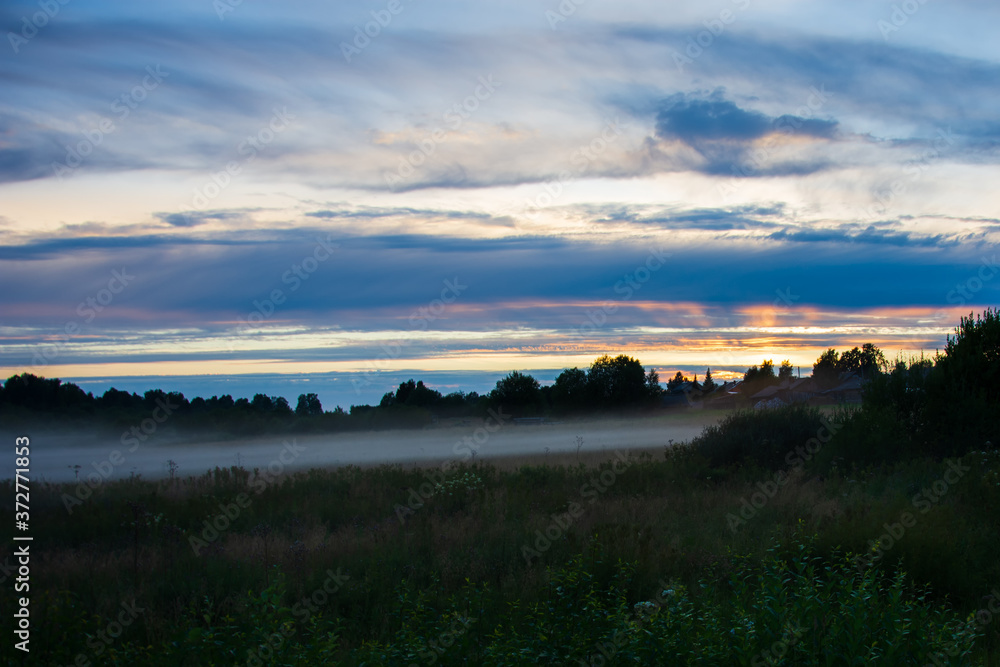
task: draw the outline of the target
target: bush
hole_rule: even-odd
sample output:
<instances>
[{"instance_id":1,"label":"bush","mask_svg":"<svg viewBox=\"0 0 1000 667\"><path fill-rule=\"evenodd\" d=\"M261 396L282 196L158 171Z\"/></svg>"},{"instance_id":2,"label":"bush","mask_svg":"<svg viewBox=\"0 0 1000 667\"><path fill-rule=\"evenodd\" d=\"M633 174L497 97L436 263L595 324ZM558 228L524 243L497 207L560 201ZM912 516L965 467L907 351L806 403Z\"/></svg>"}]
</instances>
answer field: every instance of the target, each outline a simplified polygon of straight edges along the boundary
<instances>
[{"instance_id":1,"label":"bush","mask_svg":"<svg viewBox=\"0 0 1000 667\"><path fill-rule=\"evenodd\" d=\"M902 428L897 414L890 408L878 408L865 405L862 409L850 411L842 408L830 420L842 426L816 458L816 469L828 471L838 458L849 468L862 467L899 461L912 455L913 443L906 429Z\"/></svg>"},{"instance_id":2,"label":"bush","mask_svg":"<svg viewBox=\"0 0 1000 667\"><path fill-rule=\"evenodd\" d=\"M787 467L786 457L798 447L803 447L810 438L815 438L822 425L822 416L817 408L801 405L793 405L780 408L757 411L738 411L728 416L719 424L706 427L703 433L691 441L695 450L708 459L713 467L747 464L757 465L772 470Z\"/></svg>"}]
</instances>

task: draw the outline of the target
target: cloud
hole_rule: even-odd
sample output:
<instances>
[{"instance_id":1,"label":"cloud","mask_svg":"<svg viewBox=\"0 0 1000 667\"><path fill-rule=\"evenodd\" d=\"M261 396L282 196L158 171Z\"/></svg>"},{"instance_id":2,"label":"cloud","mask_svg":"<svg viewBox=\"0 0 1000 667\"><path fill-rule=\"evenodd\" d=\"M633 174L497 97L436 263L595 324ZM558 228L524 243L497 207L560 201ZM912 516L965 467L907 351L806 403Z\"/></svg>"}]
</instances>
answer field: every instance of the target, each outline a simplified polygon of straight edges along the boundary
<instances>
[{"instance_id":1,"label":"cloud","mask_svg":"<svg viewBox=\"0 0 1000 667\"><path fill-rule=\"evenodd\" d=\"M768 237L773 240L801 243L821 243L887 245L906 247L927 247L936 248L953 247L959 244L958 240L940 235L919 235L908 232L900 232L876 228L870 226L860 231L853 231L846 229L802 229L791 231L786 229L775 232Z\"/></svg>"},{"instance_id":2,"label":"cloud","mask_svg":"<svg viewBox=\"0 0 1000 667\"><path fill-rule=\"evenodd\" d=\"M337 45L354 31L349 16L308 21L309 12L301 5L281 19L269 11L240 5L238 20L219 22L214 13L192 3L186 14L157 21L120 16L111 21L99 7L46 27L46 38L31 41L32 56L4 61L0 74L10 103L31 111L24 118L46 120L17 129L17 140L0 147L0 181L50 176L52 162L66 157L64 146L104 116L115 120L117 130L86 162L85 169L123 171L144 168L211 173L235 158L239 142L262 127L275 104L286 105L306 131L286 133L260 153L254 169L270 180L386 191L386 177L439 127L448 132L417 172L394 189L398 193L431 189L468 189L547 181L571 165L572 154L599 134L603 117L618 109L642 120L659 149L647 152L638 137L629 136L586 167L588 176L625 179L668 171L728 174L745 162L751 147L770 141L773 159L753 175L798 177L853 164L848 150L865 138L898 140L925 139L950 124L966 144L955 149L967 155L978 144L977 161L996 161L998 154L982 147L997 138L997 64L912 48L809 34L806 24L758 35L741 24L713 43L688 76L674 72L669 54L690 37L692 27L635 27L616 22L585 24L587 30L525 33L530 48L510 51L504 36L488 31L473 35L462 29L472 17L433 23L440 6L405 14L352 65L345 63ZM475 91L478 77L492 72L507 82L454 132L442 115ZM126 118L119 121L108 105L142 81L146 65L159 63L170 76ZM813 114L808 106L814 85L832 93L832 102ZM372 139L383 135L411 138L388 146ZM820 150L835 143L847 144L836 155ZM434 30L415 30L411 21L436 25ZM716 93L690 91L715 86ZM532 16L523 6L517 16Z\"/></svg>"},{"instance_id":3,"label":"cloud","mask_svg":"<svg viewBox=\"0 0 1000 667\"><path fill-rule=\"evenodd\" d=\"M474 219L487 220L494 219L491 215L479 212L438 209L422 209L410 207L379 207L362 206L354 208L343 208L336 210L326 209L304 213L308 217L323 219L375 219L393 217L409 217L459 219Z\"/></svg>"},{"instance_id":4,"label":"cloud","mask_svg":"<svg viewBox=\"0 0 1000 667\"><path fill-rule=\"evenodd\" d=\"M66 157L66 149L62 144L70 141L70 136L26 119L21 116L0 111L0 182L5 182L34 179L53 175L52 164Z\"/></svg>"},{"instance_id":5,"label":"cloud","mask_svg":"<svg viewBox=\"0 0 1000 667\"><path fill-rule=\"evenodd\" d=\"M639 207L633 205L619 206L600 206L580 207L583 212L598 222L629 223L679 231L713 231L774 229L788 224L780 220L765 220L761 218L779 218L785 214L785 205L778 203L769 205L750 205L720 208L671 209L667 208Z\"/></svg>"},{"instance_id":6,"label":"cloud","mask_svg":"<svg viewBox=\"0 0 1000 667\"><path fill-rule=\"evenodd\" d=\"M154 217L174 227L185 228L199 226L213 220L226 221L242 220L246 218L246 210L216 210L212 211L195 211L168 213L159 212L154 213Z\"/></svg>"},{"instance_id":7,"label":"cloud","mask_svg":"<svg viewBox=\"0 0 1000 667\"><path fill-rule=\"evenodd\" d=\"M762 139L777 138L779 146L771 148L767 155L781 150L780 142L791 137L804 137L826 140L835 139L838 126L836 121L802 117L790 114L772 117L756 111L743 109L724 97L724 91L718 89L706 97L679 93L665 99L656 113L655 132L657 138L664 142L679 141L693 149L704 158L703 162L692 166L710 174L742 173L740 168L749 161L750 152ZM808 174L825 168L828 163L823 160L803 161L783 155L756 169L751 174L758 176ZM670 152L669 145L661 149Z\"/></svg>"},{"instance_id":8,"label":"cloud","mask_svg":"<svg viewBox=\"0 0 1000 667\"><path fill-rule=\"evenodd\" d=\"M722 99L718 90L712 99L691 99L683 94L679 94L665 101L657 114L656 131L661 138L677 138L691 145L696 145L705 140L735 139L744 141L759 138L772 129L772 122L762 114L744 111L731 102Z\"/></svg>"},{"instance_id":9,"label":"cloud","mask_svg":"<svg viewBox=\"0 0 1000 667\"><path fill-rule=\"evenodd\" d=\"M287 296L279 318L289 324L344 324L360 328L404 324L407 314L439 297L446 279L467 285L459 304L484 306L477 322L497 317L487 304L524 301L621 300L627 278L644 265L654 248L672 255L631 298L646 301L734 304L773 299L774 290L791 285L813 303L843 306L882 305L888 293L897 304L926 303L929 294L944 293L979 259L969 254L976 251L941 239L879 228L784 229L762 238L682 238L670 231L654 238L618 241L516 236L497 240L410 234L337 237L338 249L330 258L313 265L314 271L296 281L294 267L302 267L328 232L320 229L273 230L266 238L247 239L227 235L214 239L185 236L183 228L171 236L59 239L0 249L0 281L20 287L0 295L0 306L8 323L31 324L31 310L70 308L107 281L111 270L125 267L138 278L107 313L107 318L133 318L142 331L153 326L172 328L234 321L278 288ZM667 214L690 219L687 226L702 231L726 230L725 212L694 210ZM733 228L746 227L761 232L782 221L740 216L749 209L730 212ZM543 323L548 311L527 307L519 312L508 309L508 322ZM626 212L621 218L646 226L643 217ZM874 277L887 288L874 293L869 289ZM809 263L803 264L801 245L809 243ZM926 252L932 248L939 256L931 267ZM462 318L439 323L451 327Z\"/></svg>"}]
</instances>

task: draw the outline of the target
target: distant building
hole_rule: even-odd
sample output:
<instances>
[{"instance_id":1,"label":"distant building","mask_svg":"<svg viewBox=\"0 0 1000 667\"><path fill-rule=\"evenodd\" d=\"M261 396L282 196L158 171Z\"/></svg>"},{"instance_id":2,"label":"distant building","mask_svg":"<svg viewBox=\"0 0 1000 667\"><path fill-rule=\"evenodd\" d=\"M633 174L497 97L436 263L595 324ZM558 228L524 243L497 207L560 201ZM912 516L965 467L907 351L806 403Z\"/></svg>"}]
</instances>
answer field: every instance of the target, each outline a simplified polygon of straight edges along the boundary
<instances>
[{"instance_id":1,"label":"distant building","mask_svg":"<svg viewBox=\"0 0 1000 667\"><path fill-rule=\"evenodd\" d=\"M860 376L852 373L845 377L840 378L841 382L836 386L823 392L823 396L832 402L841 403L853 403L860 404L862 401L862 394L864 382Z\"/></svg>"},{"instance_id":2,"label":"distant building","mask_svg":"<svg viewBox=\"0 0 1000 667\"><path fill-rule=\"evenodd\" d=\"M805 403L813 405L836 403L861 403L864 381L857 374L848 372L840 375L832 388L824 387L812 377L787 379L776 385L764 388L750 397L750 403L756 407L774 407L797 403Z\"/></svg>"},{"instance_id":3,"label":"distant building","mask_svg":"<svg viewBox=\"0 0 1000 667\"><path fill-rule=\"evenodd\" d=\"M825 386L812 377L800 378L788 378L746 397L740 392L745 383L741 380L722 383L712 392L704 393L699 385L689 381L685 381L663 396L661 404L665 407L691 406L718 409L734 409L748 404L758 409L772 408L799 403L813 405L843 404L860 404L865 381L856 373L847 372L839 375L834 386Z\"/></svg>"}]
</instances>

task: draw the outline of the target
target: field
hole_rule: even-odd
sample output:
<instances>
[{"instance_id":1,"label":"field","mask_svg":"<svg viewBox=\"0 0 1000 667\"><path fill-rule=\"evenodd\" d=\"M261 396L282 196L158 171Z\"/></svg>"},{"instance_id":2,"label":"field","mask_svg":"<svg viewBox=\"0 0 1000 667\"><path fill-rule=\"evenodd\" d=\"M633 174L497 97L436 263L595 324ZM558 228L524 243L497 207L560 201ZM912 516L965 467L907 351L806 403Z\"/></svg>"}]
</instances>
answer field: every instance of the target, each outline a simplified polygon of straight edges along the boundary
<instances>
[{"instance_id":1,"label":"field","mask_svg":"<svg viewBox=\"0 0 1000 667\"><path fill-rule=\"evenodd\" d=\"M838 415L791 411L774 417L788 432L788 441L762 444L786 454L778 465L717 465L720 438L740 425L735 421L686 445L629 451L566 451L498 460L475 459L443 466L385 465L285 471L278 475L228 465L199 476L126 479L103 483L88 498L77 498L74 483L32 488L33 531L31 664L267 665L330 664L356 665L687 664L695 665L1000 664L1000 529L994 509L1000 501L1000 455L992 448L953 459L918 458L881 466L853 467L824 442ZM3 501L13 498L13 483L4 483ZM4 544L0 562L8 563L13 549ZM579 422L579 436L588 443L587 422ZM8 664L22 664L5 643Z\"/></svg>"},{"instance_id":2,"label":"field","mask_svg":"<svg viewBox=\"0 0 1000 667\"><path fill-rule=\"evenodd\" d=\"M533 454L577 452L576 436L584 437L582 453L618 449L658 448L672 440L678 442L693 439L707 425L717 422L725 412L705 410L693 413L677 412L648 417L562 421L556 420L540 425L516 425L502 410L496 418L443 420L436 427L410 430L389 429L317 434L286 432L252 437L238 436L221 437L217 432L172 432L165 427L143 442L121 441L120 434L123 429L54 429L46 431L38 427L27 429L37 444L32 453L32 479L63 482L85 479L99 467L102 480L127 478L138 474L149 480L170 476L170 460L176 464L175 474L186 476L219 467L266 468L281 456L286 444L294 442L295 449L284 457L280 467L285 471L354 464L366 467L385 463L437 465L446 460L477 458L515 458ZM14 459L7 457L0 461L0 479L14 477ZM0 438L9 443L20 433L0 433ZM117 450L121 457L112 462L110 455Z\"/></svg>"}]
</instances>

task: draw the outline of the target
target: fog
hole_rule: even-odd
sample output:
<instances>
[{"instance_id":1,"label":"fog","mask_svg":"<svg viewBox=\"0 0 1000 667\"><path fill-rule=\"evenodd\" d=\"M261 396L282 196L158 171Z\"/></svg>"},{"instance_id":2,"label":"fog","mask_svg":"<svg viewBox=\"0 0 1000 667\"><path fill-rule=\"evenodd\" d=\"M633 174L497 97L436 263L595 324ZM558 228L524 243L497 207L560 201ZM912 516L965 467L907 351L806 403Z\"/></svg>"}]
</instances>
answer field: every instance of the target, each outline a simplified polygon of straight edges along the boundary
<instances>
[{"instance_id":1,"label":"fog","mask_svg":"<svg viewBox=\"0 0 1000 667\"><path fill-rule=\"evenodd\" d=\"M122 444L118 438L83 437L70 434L42 434L31 436L30 477L33 481L63 482L86 479L89 474L99 474L104 481L138 475L150 480L169 476L168 460L175 462L177 476L200 475L213 468L237 465L278 474L304 469L354 464L363 465L424 463L433 466L448 461L478 460L541 454L563 455L577 453L577 437L583 438L581 453L629 449L656 448L691 439L719 418L718 414L689 414L630 420L587 420L525 425L508 422L501 426L494 420L425 429L266 437L223 441L210 435L181 442L152 438L140 444ZM13 451L0 462L0 478L7 479L14 477ZM3 435L13 445L14 434Z\"/></svg>"}]
</instances>

